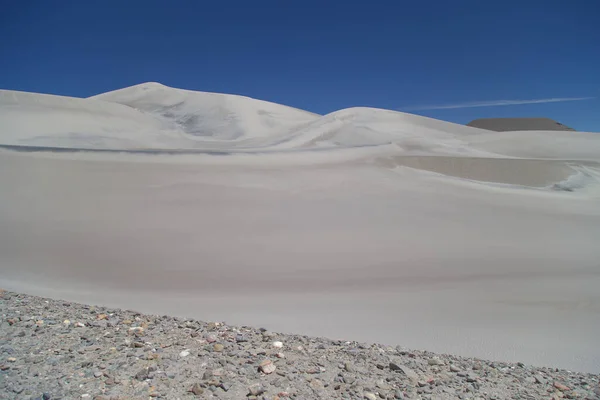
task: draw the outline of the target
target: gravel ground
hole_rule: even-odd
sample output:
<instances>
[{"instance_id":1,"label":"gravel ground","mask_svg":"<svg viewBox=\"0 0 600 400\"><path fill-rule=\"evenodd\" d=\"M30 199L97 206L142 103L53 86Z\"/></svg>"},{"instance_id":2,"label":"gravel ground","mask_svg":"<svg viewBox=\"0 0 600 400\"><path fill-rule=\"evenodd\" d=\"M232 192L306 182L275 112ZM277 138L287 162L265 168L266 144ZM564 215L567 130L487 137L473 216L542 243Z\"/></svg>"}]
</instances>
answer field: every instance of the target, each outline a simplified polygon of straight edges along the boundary
<instances>
[{"instance_id":1,"label":"gravel ground","mask_svg":"<svg viewBox=\"0 0 600 400\"><path fill-rule=\"evenodd\" d=\"M215 322L210 323L167 316L144 315L133 311L90 306L9 292L0 291L0 399L195 399L213 398L234 399L528 399L600 399L599 375L452 356L385 346L277 333L250 327L237 327Z\"/></svg>"}]
</instances>

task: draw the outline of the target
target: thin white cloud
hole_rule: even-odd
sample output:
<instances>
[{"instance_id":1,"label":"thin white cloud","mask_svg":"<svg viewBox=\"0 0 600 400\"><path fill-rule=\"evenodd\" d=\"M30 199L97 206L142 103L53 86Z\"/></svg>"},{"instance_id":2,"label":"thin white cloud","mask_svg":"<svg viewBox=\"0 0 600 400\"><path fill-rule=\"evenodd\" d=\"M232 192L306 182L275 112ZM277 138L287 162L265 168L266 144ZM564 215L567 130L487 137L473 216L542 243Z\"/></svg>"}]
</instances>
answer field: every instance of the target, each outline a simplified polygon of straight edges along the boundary
<instances>
[{"instance_id":1,"label":"thin white cloud","mask_svg":"<svg viewBox=\"0 0 600 400\"><path fill-rule=\"evenodd\" d=\"M467 108L504 106L530 104L551 103L557 102L580 101L595 99L593 97L575 97L571 98L550 98L542 99L520 100L501 100L483 101L438 105L431 105L408 107L402 109L407 111L426 110L453 109Z\"/></svg>"}]
</instances>

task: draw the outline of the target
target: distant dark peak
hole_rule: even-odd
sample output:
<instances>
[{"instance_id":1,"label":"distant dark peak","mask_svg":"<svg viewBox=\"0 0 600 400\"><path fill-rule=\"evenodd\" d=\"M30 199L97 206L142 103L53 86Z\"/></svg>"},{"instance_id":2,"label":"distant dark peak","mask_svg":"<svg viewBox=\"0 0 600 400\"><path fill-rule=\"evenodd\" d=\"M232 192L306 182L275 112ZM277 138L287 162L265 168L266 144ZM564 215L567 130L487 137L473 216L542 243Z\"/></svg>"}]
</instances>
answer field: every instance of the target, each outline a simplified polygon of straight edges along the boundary
<instances>
[{"instance_id":1,"label":"distant dark peak","mask_svg":"<svg viewBox=\"0 0 600 400\"><path fill-rule=\"evenodd\" d=\"M467 126L494 131L524 131L528 130L555 131L575 131L575 129L571 128L549 118L484 118L474 120L468 123Z\"/></svg>"}]
</instances>

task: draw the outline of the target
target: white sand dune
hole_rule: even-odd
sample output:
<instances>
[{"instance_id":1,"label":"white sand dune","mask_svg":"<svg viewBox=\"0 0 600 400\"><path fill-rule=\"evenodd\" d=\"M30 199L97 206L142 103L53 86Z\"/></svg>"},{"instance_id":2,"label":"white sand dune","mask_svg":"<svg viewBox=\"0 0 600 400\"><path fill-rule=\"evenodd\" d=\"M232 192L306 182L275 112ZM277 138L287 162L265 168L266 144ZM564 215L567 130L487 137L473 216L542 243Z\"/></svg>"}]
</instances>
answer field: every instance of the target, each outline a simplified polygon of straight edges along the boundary
<instances>
[{"instance_id":1,"label":"white sand dune","mask_svg":"<svg viewBox=\"0 0 600 400\"><path fill-rule=\"evenodd\" d=\"M1 90L0 95L0 117L1 129L0 140L1 144L93 148L115 148L172 147L173 143L184 145L190 141L184 141L178 131L171 129L159 120L129 107L114 103L78 98Z\"/></svg>"},{"instance_id":2,"label":"white sand dune","mask_svg":"<svg viewBox=\"0 0 600 400\"><path fill-rule=\"evenodd\" d=\"M274 330L387 343L434 351L600 372L600 246L600 150L600 134L570 132L496 133L397 112L362 108L342 110L322 117L286 107L234 96L233 104L213 95L189 93L151 84L148 91L141 85L84 100L4 91L0 97L0 145L50 146L95 149L156 149L158 154L21 151L0 149L0 287L54 297L241 324L262 325ZM160 154L160 149L222 150L223 154ZM180 121L197 113L190 125ZM233 117L219 126L222 116Z\"/></svg>"},{"instance_id":3,"label":"white sand dune","mask_svg":"<svg viewBox=\"0 0 600 400\"><path fill-rule=\"evenodd\" d=\"M188 135L223 140L246 139L256 137L265 137L284 132L319 118L316 114L282 105L235 95L191 91L171 88L157 83L147 83L98 95L92 98L126 105L172 123Z\"/></svg>"}]
</instances>

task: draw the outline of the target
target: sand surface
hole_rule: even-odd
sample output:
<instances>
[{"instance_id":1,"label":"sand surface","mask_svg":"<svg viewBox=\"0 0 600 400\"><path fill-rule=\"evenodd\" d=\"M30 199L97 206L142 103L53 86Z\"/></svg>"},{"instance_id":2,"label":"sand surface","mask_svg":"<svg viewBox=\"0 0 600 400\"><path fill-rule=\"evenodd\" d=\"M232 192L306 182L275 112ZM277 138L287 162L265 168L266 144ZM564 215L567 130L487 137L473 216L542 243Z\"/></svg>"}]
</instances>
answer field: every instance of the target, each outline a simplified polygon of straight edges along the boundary
<instances>
[{"instance_id":1,"label":"sand surface","mask_svg":"<svg viewBox=\"0 0 600 400\"><path fill-rule=\"evenodd\" d=\"M0 284L7 289L88 302L244 324L261 325L281 331L396 344L419 349L591 371L600 371L600 274L599 261L600 211L597 198L525 188L487 186L408 168L386 168L366 162L294 166L292 160L248 164L172 163L167 156L141 156L134 162L125 154L121 161L3 151L0 155L0 253L3 257Z\"/></svg>"},{"instance_id":2,"label":"sand surface","mask_svg":"<svg viewBox=\"0 0 600 400\"><path fill-rule=\"evenodd\" d=\"M0 145L13 147L0 149L0 287L36 295L137 310L266 327L278 331L405 346L416 349L596 372L600 370L600 134L575 132L493 132L389 110L351 108L320 116L280 105L238 96L185 91L149 83L85 99L0 90ZM69 150L54 153L45 146Z\"/></svg>"}]
</instances>

